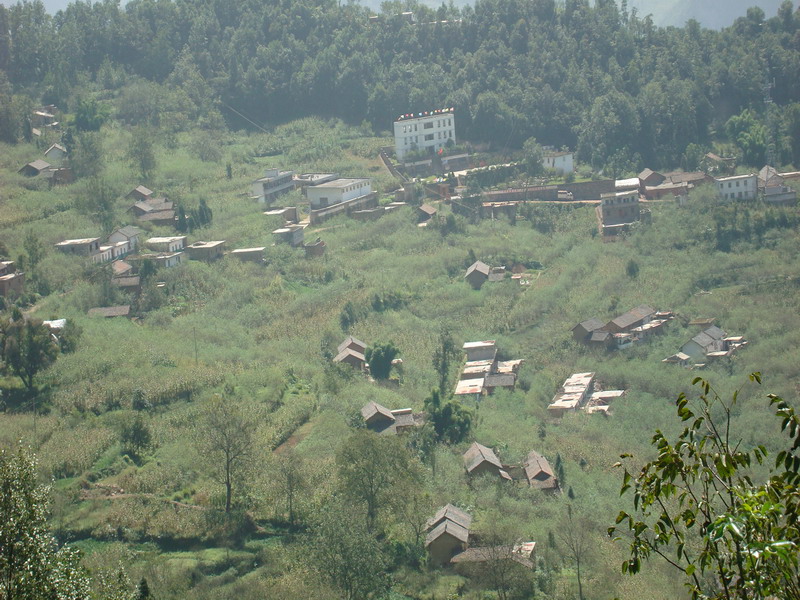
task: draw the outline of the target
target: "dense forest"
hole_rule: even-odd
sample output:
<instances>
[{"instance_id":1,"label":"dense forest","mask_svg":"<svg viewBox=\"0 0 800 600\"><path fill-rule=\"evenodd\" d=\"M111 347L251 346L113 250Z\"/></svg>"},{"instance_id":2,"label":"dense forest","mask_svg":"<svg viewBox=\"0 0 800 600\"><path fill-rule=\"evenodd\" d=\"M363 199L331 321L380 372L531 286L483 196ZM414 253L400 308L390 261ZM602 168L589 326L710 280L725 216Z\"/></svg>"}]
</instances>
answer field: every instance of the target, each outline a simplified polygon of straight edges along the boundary
<instances>
[{"instance_id":1,"label":"dense forest","mask_svg":"<svg viewBox=\"0 0 800 600\"><path fill-rule=\"evenodd\" d=\"M365 7L332 1L203 2L133 0L121 8L117 1L77 2L51 17L38 0L0 8L0 68L8 76L0 84L5 110L0 119L0 136L8 141L23 136L22 112L12 110L8 95L21 91L72 112L80 101L95 100L113 105L117 117L127 124L161 124L173 129L229 127L236 130L312 115L340 118L355 125L366 121L378 131L387 130L397 115L444 106L456 108L458 137L491 143L496 148L519 148L530 136L549 146L577 149L581 159L597 168L693 167L713 140L731 142L750 164L761 167L771 151L777 165L800 164L800 18L789 0L770 19L757 7L722 31L706 30L693 20L681 28L661 28L610 1L567 0L562 6L553 0L483 0L462 8L443 4L437 11L413 2L386 2L376 20ZM767 84L774 102L764 103ZM413 21L401 15L413 10Z\"/></svg>"}]
</instances>

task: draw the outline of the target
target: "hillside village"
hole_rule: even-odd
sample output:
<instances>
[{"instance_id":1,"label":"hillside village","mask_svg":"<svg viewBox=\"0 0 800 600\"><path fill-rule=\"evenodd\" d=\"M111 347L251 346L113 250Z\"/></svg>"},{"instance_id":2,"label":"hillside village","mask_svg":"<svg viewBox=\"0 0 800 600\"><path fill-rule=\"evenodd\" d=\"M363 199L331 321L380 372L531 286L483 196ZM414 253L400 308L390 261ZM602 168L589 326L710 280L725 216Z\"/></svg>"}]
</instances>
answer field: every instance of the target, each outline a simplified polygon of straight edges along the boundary
<instances>
[{"instance_id":1,"label":"hillside village","mask_svg":"<svg viewBox=\"0 0 800 600\"><path fill-rule=\"evenodd\" d=\"M645 510L630 483L643 463L662 458L689 418L727 419L738 448L758 449L747 476L765 482L785 442L767 393L796 400L800 285L800 243L791 76L753 93L731 88L732 70L718 73L725 117L712 118L707 81L664 77L657 52L635 69L622 56L667 33L623 9L626 35L603 35L603 3L527 4L480 1L466 10L389 6L371 16L355 4L263 7L263 22L223 26L242 6L137 5L122 10L152 23L182 22L187 30L152 38L147 26L122 28L112 4L77 6L55 22L115 22L114 40L137 30L136 62L123 66L107 48L87 71L26 83L15 29L9 90L0 67L0 226L0 468L15 450L49 486L48 514L37 524L48 549L85 589L78 599L369 598L377 600L601 598L672 600L688 593L670 563L641 560L631 543L622 511ZM572 57L571 43L595 45L599 38L616 48L585 73L569 62L544 74L533 57L541 46ZM790 57L793 12L756 24L750 11L732 31L748 43L767 35ZM710 48L711 34L685 27L686 46ZM663 62L694 70L709 57L702 52ZM499 50L461 44L480 35L496 40ZM310 28L340 36L314 46ZM58 55L77 52L59 31ZM429 60L435 53L453 58L452 69ZM19 21L28 4L0 12ZM585 32L567 44L557 31Z\"/></svg>"}]
</instances>

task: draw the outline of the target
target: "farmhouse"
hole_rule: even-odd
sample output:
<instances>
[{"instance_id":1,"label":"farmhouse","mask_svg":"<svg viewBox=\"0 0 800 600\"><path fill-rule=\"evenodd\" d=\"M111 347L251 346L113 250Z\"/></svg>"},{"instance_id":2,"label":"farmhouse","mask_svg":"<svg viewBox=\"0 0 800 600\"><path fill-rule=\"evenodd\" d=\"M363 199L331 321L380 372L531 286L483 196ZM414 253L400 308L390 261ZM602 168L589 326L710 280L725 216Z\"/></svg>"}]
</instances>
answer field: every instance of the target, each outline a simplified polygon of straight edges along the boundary
<instances>
[{"instance_id":1,"label":"farmhouse","mask_svg":"<svg viewBox=\"0 0 800 600\"><path fill-rule=\"evenodd\" d=\"M420 414L414 414L410 408L390 410L371 400L360 410L368 429L383 434L394 434L406 432L424 423L424 415Z\"/></svg>"},{"instance_id":2,"label":"farmhouse","mask_svg":"<svg viewBox=\"0 0 800 600\"><path fill-rule=\"evenodd\" d=\"M67 156L67 151L65 147L57 143L53 143L44 153L45 157L52 162L53 165L61 166L63 159Z\"/></svg>"},{"instance_id":3,"label":"farmhouse","mask_svg":"<svg viewBox=\"0 0 800 600\"><path fill-rule=\"evenodd\" d=\"M657 311L653 308L647 305L641 305L613 319L606 324L605 329L613 333L618 333L627 332L638 326L648 323L655 315Z\"/></svg>"},{"instance_id":4,"label":"farmhouse","mask_svg":"<svg viewBox=\"0 0 800 600\"><path fill-rule=\"evenodd\" d=\"M154 192L142 185L139 185L130 192L128 193L127 197L132 199L136 202L142 201L143 202L149 202L152 198Z\"/></svg>"},{"instance_id":5,"label":"farmhouse","mask_svg":"<svg viewBox=\"0 0 800 600\"><path fill-rule=\"evenodd\" d=\"M111 244L116 244L120 242L128 242L131 251L137 250L140 242L140 238L144 231L134 226L126 226L115 229L109 236L107 241Z\"/></svg>"},{"instance_id":6,"label":"farmhouse","mask_svg":"<svg viewBox=\"0 0 800 600\"><path fill-rule=\"evenodd\" d=\"M476 442L474 442L463 456L465 467L468 474L472 476L481 475L487 473L501 477L502 479L511 480L510 476L501 463L493 450Z\"/></svg>"},{"instance_id":7,"label":"farmhouse","mask_svg":"<svg viewBox=\"0 0 800 600\"><path fill-rule=\"evenodd\" d=\"M428 553L430 562L435 565L443 565L449 563L454 556L467 549L470 532L469 528L472 521L471 516L448 504L435 515L428 523L425 547Z\"/></svg>"},{"instance_id":8,"label":"farmhouse","mask_svg":"<svg viewBox=\"0 0 800 600\"><path fill-rule=\"evenodd\" d=\"M530 487L550 492L559 491L559 483L548 461L533 449L528 455L523 467L526 480Z\"/></svg>"},{"instance_id":9,"label":"farmhouse","mask_svg":"<svg viewBox=\"0 0 800 600\"><path fill-rule=\"evenodd\" d=\"M726 357L730 356L743 347L747 345L747 342L743 336L728 336L726 332L717 326L711 326L693 338L682 346L681 353L687 355L693 359L697 359L703 357L707 359L712 359Z\"/></svg>"},{"instance_id":10,"label":"farmhouse","mask_svg":"<svg viewBox=\"0 0 800 600\"><path fill-rule=\"evenodd\" d=\"M33 177L37 176L51 168L51 165L43 160L39 159L29 163L24 166L17 172L28 177Z\"/></svg>"},{"instance_id":11,"label":"farmhouse","mask_svg":"<svg viewBox=\"0 0 800 600\"><path fill-rule=\"evenodd\" d=\"M475 290L480 289L484 283L488 280L491 269L489 266L481 261L476 261L466 271L464 278Z\"/></svg>"},{"instance_id":12,"label":"farmhouse","mask_svg":"<svg viewBox=\"0 0 800 600\"><path fill-rule=\"evenodd\" d=\"M357 369L362 371L366 369L366 359L363 353L350 348L346 348L340 351L333 359L333 363L342 363L347 364Z\"/></svg>"}]
</instances>

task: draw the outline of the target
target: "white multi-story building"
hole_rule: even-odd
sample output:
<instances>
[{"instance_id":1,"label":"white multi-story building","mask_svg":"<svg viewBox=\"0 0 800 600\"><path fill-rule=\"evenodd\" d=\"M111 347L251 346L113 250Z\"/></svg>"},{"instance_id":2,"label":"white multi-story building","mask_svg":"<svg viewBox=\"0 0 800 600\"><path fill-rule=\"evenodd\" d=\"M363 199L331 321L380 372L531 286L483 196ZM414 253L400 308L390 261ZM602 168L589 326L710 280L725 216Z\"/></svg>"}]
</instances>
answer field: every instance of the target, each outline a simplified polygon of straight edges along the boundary
<instances>
[{"instance_id":1,"label":"white multi-story building","mask_svg":"<svg viewBox=\"0 0 800 600\"><path fill-rule=\"evenodd\" d=\"M402 161L408 152L416 150L423 150L432 154L445 147L448 142L456 143L455 132L454 109L450 108L418 113L412 113L400 116L394 123L394 129L395 147L397 159Z\"/></svg>"},{"instance_id":2,"label":"white multi-story building","mask_svg":"<svg viewBox=\"0 0 800 600\"><path fill-rule=\"evenodd\" d=\"M757 174L750 174L719 178L715 178L715 183L720 199L725 200L754 200L757 198L758 186L758 178Z\"/></svg>"},{"instance_id":3,"label":"white multi-story building","mask_svg":"<svg viewBox=\"0 0 800 600\"><path fill-rule=\"evenodd\" d=\"M341 178L330 182L308 187L307 190L307 195L311 208L316 210L372 194L371 180L367 179L353 179Z\"/></svg>"}]
</instances>

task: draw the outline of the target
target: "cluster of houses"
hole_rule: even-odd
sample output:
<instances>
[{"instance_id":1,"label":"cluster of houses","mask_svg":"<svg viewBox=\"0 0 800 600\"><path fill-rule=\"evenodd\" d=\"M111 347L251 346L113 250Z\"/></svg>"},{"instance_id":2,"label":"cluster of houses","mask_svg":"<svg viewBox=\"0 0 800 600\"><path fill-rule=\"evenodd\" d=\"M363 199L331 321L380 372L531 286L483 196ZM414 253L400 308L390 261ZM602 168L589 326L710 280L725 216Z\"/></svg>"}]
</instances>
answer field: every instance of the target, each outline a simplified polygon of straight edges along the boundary
<instances>
[{"instance_id":1,"label":"cluster of houses","mask_svg":"<svg viewBox=\"0 0 800 600\"><path fill-rule=\"evenodd\" d=\"M472 516L449 503L440 509L426 524L426 537L425 544L431 563L437 565L458 564L482 562L491 562L499 560L511 560L528 569L535 569L535 542L518 542L509 546L470 546L470 542L475 542L476 537L471 530Z\"/></svg>"},{"instance_id":2,"label":"cluster of houses","mask_svg":"<svg viewBox=\"0 0 800 600\"><path fill-rule=\"evenodd\" d=\"M625 395L626 390L604 390L596 389L597 385L594 372L573 373L566 379L553 398L547 409L550 415L556 417L563 417L565 413L581 409L588 413L601 413L608 414L612 402Z\"/></svg>"},{"instance_id":3,"label":"cluster of houses","mask_svg":"<svg viewBox=\"0 0 800 600\"><path fill-rule=\"evenodd\" d=\"M687 367L691 366L702 367L707 362L717 359L731 356L737 351L747 345L747 341L741 336L730 336L723 330L717 326L713 325L713 319L702 319L693 323L697 324L710 325L700 333L693 337L681 347L680 351L669 357L665 358L662 362L676 364Z\"/></svg>"},{"instance_id":4,"label":"cluster of houses","mask_svg":"<svg viewBox=\"0 0 800 600\"><path fill-rule=\"evenodd\" d=\"M153 191L140 184L126 196L133 200L134 204L127 210L140 222L148 222L156 226L174 227L176 223L176 214L173 202L169 201L165 198L155 196Z\"/></svg>"},{"instance_id":5,"label":"cluster of houses","mask_svg":"<svg viewBox=\"0 0 800 600\"><path fill-rule=\"evenodd\" d=\"M462 398L470 397L478 401L483 395L493 393L496 388L515 388L519 368L524 361L520 359L504 361L497 360L497 346L494 340L487 341L467 342L462 346L466 354L466 361L456 386L455 395Z\"/></svg>"},{"instance_id":6,"label":"cluster of houses","mask_svg":"<svg viewBox=\"0 0 800 600\"><path fill-rule=\"evenodd\" d=\"M294 171L271 168L266 170L264 175L251 183L251 198L267 206L271 206L280 197L296 189L300 189L309 202L309 223L313 224L318 223L343 212L350 214L357 211L378 208L378 194L372 190L372 183L370 179L362 178L340 178L336 173L307 173L295 175Z\"/></svg>"},{"instance_id":7,"label":"cluster of houses","mask_svg":"<svg viewBox=\"0 0 800 600\"><path fill-rule=\"evenodd\" d=\"M463 459L466 471L469 476L489 475L507 481L520 481L533 488L548 492L559 492L559 482L547 460L540 454L532 450L521 465L506 465L501 462L494 451L490 448L481 444L474 442L464 454Z\"/></svg>"},{"instance_id":8,"label":"cluster of houses","mask_svg":"<svg viewBox=\"0 0 800 600\"><path fill-rule=\"evenodd\" d=\"M582 322L572 328L573 338L577 341L592 346L610 349L623 349L634 343L645 340L650 336L661 332L666 324L675 317L671 311L659 311L647 305L640 305L605 323L596 318L592 318Z\"/></svg>"},{"instance_id":9,"label":"cluster of houses","mask_svg":"<svg viewBox=\"0 0 800 600\"><path fill-rule=\"evenodd\" d=\"M50 146L43 154L47 160L39 159L28 163L19 169L18 173L28 177L42 177L46 178L51 186L55 185L72 183L74 180L74 175L71 169L63 164L67 155L67 151L65 147L60 144L56 143Z\"/></svg>"},{"instance_id":10,"label":"cluster of houses","mask_svg":"<svg viewBox=\"0 0 800 600\"><path fill-rule=\"evenodd\" d=\"M652 201L667 198L683 202L691 190L700 184L713 183L720 201L753 201L759 199L773 205L794 205L797 201L797 192L786 184L786 180L800 178L800 173L780 173L768 164L758 173L713 177L702 171L692 172L679 171L660 173L647 168L634 178L615 181L615 191L600 194L600 205L597 209L603 236L613 236L629 229L632 223L649 218L649 211L641 209L639 202L641 198ZM726 160L710 155L721 161Z\"/></svg>"}]
</instances>

